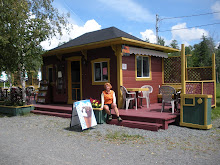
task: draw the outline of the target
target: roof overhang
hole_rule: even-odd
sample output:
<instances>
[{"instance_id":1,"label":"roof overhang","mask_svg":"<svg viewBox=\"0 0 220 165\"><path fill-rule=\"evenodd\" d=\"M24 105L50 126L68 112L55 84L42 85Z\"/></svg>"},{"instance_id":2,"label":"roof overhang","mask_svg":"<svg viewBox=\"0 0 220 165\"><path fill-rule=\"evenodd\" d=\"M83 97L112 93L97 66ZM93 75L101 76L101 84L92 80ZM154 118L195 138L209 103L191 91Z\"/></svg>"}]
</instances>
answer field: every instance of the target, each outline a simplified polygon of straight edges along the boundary
<instances>
[{"instance_id":1,"label":"roof overhang","mask_svg":"<svg viewBox=\"0 0 220 165\"><path fill-rule=\"evenodd\" d=\"M65 54L73 52L77 52L77 51L93 49L98 48L115 45L121 44L121 45L125 44L126 45L135 46L147 49L149 49L166 53L178 52L181 50L168 47L163 46L150 43L142 41L139 41L122 37L120 37L118 38L110 39L97 42L89 43L88 44L75 46L61 49L57 49L51 50L42 55L43 57L55 55Z\"/></svg>"},{"instance_id":2,"label":"roof overhang","mask_svg":"<svg viewBox=\"0 0 220 165\"><path fill-rule=\"evenodd\" d=\"M130 53L131 54L137 54L141 55L154 56L159 57L168 58L168 53L163 52L159 51L152 50L148 49L139 48L135 47L129 47Z\"/></svg>"}]
</instances>

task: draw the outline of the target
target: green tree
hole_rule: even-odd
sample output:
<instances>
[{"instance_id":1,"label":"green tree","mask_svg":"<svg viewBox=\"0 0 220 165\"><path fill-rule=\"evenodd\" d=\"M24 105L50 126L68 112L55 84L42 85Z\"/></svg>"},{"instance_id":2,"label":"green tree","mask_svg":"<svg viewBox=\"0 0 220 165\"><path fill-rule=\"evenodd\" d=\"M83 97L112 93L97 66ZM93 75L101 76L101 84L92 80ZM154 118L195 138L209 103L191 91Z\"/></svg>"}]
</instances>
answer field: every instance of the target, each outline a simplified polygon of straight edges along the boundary
<instances>
[{"instance_id":1,"label":"green tree","mask_svg":"<svg viewBox=\"0 0 220 165\"><path fill-rule=\"evenodd\" d=\"M212 38L208 38L203 35L202 37L202 41L198 44L195 44L194 46L194 50L192 54L193 56L192 61L193 59L193 66L196 67L207 66L211 66L212 64L212 53L214 53L214 42Z\"/></svg>"},{"instance_id":2,"label":"green tree","mask_svg":"<svg viewBox=\"0 0 220 165\"><path fill-rule=\"evenodd\" d=\"M217 83L219 83L220 77L220 43L215 52L216 62L215 60L216 64L216 77Z\"/></svg>"},{"instance_id":3,"label":"green tree","mask_svg":"<svg viewBox=\"0 0 220 165\"><path fill-rule=\"evenodd\" d=\"M186 46L185 49L185 54L188 55L192 55L193 49L194 48L190 45L188 46ZM192 67L193 65L192 56L188 56L186 57L187 59L187 65L188 67Z\"/></svg>"},{"instance_id":4,"label":"green tree","mask_svg":"<svg viewBox=\"0 0 220 165\"><path fill-rule=\"evenodd\" d=\"M0 64L1 62L0 69L10 73L19 72L21 79L22 88L25 89L25 82L24 78L25 74L25 71L38 70L42 62L41 56L40 55L44 52L40 44L43 41L51 38L58 33L62 36L62 28L66 28L68 14L59 14L57 9L52 6L53 0L0 0ZM23 100L25 99L25 95L23 91Z\"/></svg>"},{"instance_id":5,"label":"green tree","mask_svg":"<svg viewBox=\"0 0 220 165\"><path fill-rule=\"evenodd\" d=\"M165 46L165 42L164 38L160 37L158 37L158 44L162 46Z\"/></svg>"},{"instance_id":6,"label":"green tree","mask_svg":"<svg viewBox=\"0 0 220 165\"><path fill-rule=\"evenodd\" d=\"M170 45L172 48L179 49L178 43L177 40L173 39L170 44Z\"/></svg>"},{"instance_id":7,"label":"green tree","mask_svg":"<svg viewBox=\"0 0 220 165\"><path fill-rule=\"evenodd\" d=\"M149 43L150 43L150 42L149 38L146 38L145 41Z\"/></svg>"},{"instance_id":8,"label":"green tree","mask_svg":"<svg viewBox=\"0 0 220 165\"><path fill-rule=\"evenodd\" d=\"M170 44L170 47L177 49L179 49L178 43L177 40L173 39ZM170 53L169 56L180 56L180 52L172 52L174 53Z\"/></svg>"}]
</instances>

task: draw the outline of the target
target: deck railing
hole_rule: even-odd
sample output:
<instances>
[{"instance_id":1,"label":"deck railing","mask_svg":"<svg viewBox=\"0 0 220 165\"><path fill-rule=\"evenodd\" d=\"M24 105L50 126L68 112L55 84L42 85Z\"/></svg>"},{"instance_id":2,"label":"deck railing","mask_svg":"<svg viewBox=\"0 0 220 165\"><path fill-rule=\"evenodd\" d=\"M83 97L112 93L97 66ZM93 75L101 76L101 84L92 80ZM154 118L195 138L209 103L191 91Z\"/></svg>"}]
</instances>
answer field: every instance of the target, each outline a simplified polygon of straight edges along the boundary
<instances>
[{"instance_id":1,"label":"deck railing","mask_svg":"<svg viewBox=\"0 0 220 165\"><path fill-rule=\"evenodd\" d=\"M186 81L186 86L185 84L186 90L186 94L206 94L214 96L212 98L211 104L212 102L212 106L215 106L216 101L215 98L216 98L215 95L216 95L215 90L215 80L207 80L203 81Z\"/></svg>"}]
</instances>

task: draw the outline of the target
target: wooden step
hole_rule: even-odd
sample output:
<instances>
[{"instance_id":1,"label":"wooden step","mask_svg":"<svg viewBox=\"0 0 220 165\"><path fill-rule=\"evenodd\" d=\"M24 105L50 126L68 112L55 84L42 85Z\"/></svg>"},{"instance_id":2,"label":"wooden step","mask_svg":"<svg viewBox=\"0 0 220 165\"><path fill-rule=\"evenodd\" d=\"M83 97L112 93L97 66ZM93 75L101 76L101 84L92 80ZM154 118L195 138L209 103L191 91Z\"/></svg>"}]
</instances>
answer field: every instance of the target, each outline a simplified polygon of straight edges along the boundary
<instances>
[{"instance_id":1,"label":"wooden step","mask_svg":"<svg viewBox=\"0 0 220 165\"><path fill-rule=\"evenodd\" d=\"M155 123L141 122L137 121L123 120L122 122L118 122L118 120L116 119L112 119L112 121L109 121L106 123L111 124L121 126L132 128L137 128L147 130L154 131L158 131L161 127L162 129L162 124Z\"/></svg>"},{"instance_id":2,"label":"wooden step","mask_svg":"<svg viewBox=\"0 0 220 165\"><path fill-rule=\"evenodd\" d=\"M54 116L66 118L71 118L71 114L61 113L56 112L44 111L36 110L32 110L31 113L45 115Z\"/></svg>"},{"instance_id":3,"label":"wooden step","mask_svg":"<svg viewBox=\"0 0 220 165\"><path fill-rule=\"evenodd\" d=\"M63 113L72 114L72 109L68 107L62 107L54 106L48 107L50 106L46 107L40 106L35 106L35 110L43 111L54 112Z\"/></svg>"}]
</instances>

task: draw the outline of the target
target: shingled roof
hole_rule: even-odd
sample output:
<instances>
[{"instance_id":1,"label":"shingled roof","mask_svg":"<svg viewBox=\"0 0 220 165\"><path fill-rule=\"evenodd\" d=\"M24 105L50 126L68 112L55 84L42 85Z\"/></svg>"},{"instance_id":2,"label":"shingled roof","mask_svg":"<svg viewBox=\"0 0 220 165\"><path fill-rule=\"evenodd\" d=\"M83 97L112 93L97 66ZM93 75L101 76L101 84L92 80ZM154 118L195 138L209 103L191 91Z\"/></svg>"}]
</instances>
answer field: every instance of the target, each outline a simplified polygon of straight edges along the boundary
<instances>
[{"instance_id":1,"label":"shingled roof","mask_svg":"<svg viewBox=\"0 0 220 165\"><path fill-rule=\"evenodd\" d=\"M86 44L91 43L107 40L116 38L123 37L130 39L136 40L139 41L144 41L140 39L125 32L115 27L110 27L108 28L91 32L86 33L64 44L53 49L51 50L57 50L65 48L77 46Z\"/></svg>"}]
</instances>

